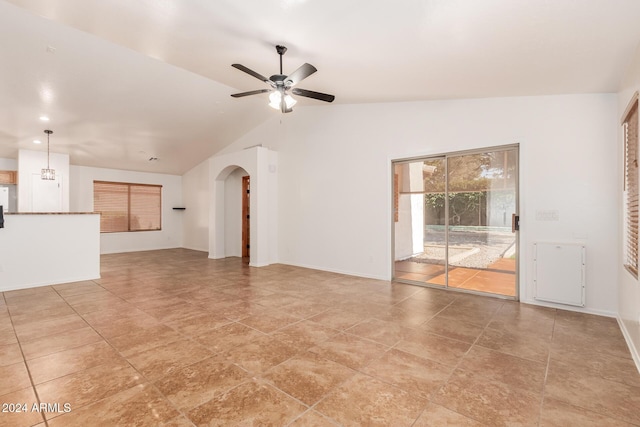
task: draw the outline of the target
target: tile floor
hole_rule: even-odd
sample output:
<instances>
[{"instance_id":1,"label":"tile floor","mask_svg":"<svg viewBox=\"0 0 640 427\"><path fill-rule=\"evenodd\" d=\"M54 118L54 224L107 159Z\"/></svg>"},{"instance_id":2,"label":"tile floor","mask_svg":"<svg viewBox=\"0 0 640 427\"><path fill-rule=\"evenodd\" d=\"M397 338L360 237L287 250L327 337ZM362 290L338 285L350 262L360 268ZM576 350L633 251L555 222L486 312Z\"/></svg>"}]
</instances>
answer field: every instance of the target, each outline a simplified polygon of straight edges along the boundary
<instances>
[{"instance_id":1,"label":"tile floor","mask_svg":"<svg viewBox=\"0 0 640 427\"><path fill-rule=\"evenodd\" d=\"M502 426L617 426L640 425L640 378L614 319L523 305L513 302L278 265L255 269L244 265L240 259L208 260L204 253L178 249L103 256L102 279L4 293L0 302L0 401L15 411L15 404L27 404L26 412L0 412L1 426L190 426L195 425L316 426ZM45 405L42 412L32 410L34 403Z\"/></svg>"}]
</instances>

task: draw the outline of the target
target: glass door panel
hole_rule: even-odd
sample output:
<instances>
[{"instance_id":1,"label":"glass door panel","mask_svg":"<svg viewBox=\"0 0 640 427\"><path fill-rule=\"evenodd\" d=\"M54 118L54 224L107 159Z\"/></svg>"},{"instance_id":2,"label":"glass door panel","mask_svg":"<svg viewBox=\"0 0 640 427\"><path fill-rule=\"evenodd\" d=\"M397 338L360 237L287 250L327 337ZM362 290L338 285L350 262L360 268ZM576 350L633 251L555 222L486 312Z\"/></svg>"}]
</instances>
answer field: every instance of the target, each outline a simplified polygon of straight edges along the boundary
<instances>
[{"instance_id":1,"label":"glass door panel","mask_svg":"<svg viewBox=\"0 0 640 427\"><path fill-rule=\"evenodd\" d=\"M516 297L516 234L511 230L512 215L517 213L517 151L513 149L447 157L448 184L448 286L468 290Z\"/></svg>"},{"instance_id":2,"label":"glass door panel","mask_svg":"<svg viewBox=\"0 0 640 427\"><path fill-rule=\"evenodd\" d=\"M423 170L424 192L423 200L424 212L424 231L423 236L424 252L420 257L430 268L430 275L425 282L432 285L446 286L446 261L447 257L446 226L446 159L430 159L423 162Z\"/></svg>"},{"instance_id":3,"label":"glass door panel","mask_svg":"<svg viewBox=\"0 0 640 427\"><path fill-rule=\"evenodd\" d=\"M446 176L444 157L426 160L399 163L394 165L394 223L395 257L394 270L396 279L419 282L439 286L446 286L446 230L445 225L446 207L444 201L445 180ZM431 200L434 207L430 208L426 200Z\"/></svg>"}]
</instances>

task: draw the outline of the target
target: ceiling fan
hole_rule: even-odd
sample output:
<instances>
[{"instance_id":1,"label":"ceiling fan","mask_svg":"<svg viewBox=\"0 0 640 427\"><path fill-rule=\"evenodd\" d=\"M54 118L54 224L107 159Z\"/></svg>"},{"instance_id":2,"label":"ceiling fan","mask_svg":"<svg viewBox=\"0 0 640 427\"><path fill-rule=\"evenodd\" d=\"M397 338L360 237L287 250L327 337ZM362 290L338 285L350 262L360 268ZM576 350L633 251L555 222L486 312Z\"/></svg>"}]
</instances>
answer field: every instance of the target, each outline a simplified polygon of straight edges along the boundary
<instances>
[{"instance_id":1,"label":"ceiling fan","mask_svg":"<svg viewBox=\"0 0 640 427\"><path fill-rule=\"evenodd\" d=\"M268 78L240 64L232 64L233 67L242 71L268 84L271 88L251 91L233 94L231 96L236 98L270 92L269 105L274 108L281 110L282 113L288 113L292 111L293 106L297 101L288 92L297 95L327 102L331 102L335 99L334 95L327 94L294 87L301 81L317 71L315 67L307 63L304 64L288 76L283 74L282 65L282 57L287 50L285 46L277 45L276 50L280 57L280 74L275 74Z\"/></svg>"}]
</instances>

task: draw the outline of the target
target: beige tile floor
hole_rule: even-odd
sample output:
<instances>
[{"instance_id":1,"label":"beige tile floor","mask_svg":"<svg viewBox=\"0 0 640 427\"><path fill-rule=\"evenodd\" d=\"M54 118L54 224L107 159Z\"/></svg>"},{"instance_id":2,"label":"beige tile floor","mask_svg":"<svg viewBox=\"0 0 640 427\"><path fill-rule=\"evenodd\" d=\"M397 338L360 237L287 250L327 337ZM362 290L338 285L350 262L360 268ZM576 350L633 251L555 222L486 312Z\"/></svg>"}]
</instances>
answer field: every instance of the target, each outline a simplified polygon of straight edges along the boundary
<instances>
[{"instance_id":1,"label":"beige tile floor","mask_svg":"<svg viewBox=\"0 0 640 427\"><path fill-rule=\"evenodd\" d=\"M102 256L102 279L4 293L0 302L0 401L7 404L27 404L27 412L0 412L0 426L190 426L194 425L351 426L617 426L640 425L640 379L615 320L470 295L278 265L258 269L247 267L240 259L208 260L204 253L180 249ZM32 411L34 403L50 404L47 412Z\"/></svg>"}]
</instances>

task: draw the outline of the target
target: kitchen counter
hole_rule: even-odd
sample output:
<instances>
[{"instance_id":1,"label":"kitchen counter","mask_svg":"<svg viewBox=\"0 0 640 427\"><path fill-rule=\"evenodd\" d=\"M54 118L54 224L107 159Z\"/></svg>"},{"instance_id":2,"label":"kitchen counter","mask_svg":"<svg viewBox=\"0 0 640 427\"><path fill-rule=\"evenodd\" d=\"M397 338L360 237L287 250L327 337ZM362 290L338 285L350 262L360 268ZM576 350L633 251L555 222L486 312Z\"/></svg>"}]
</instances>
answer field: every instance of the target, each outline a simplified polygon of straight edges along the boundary
<instances>
[{"instance_id":1,"label":"kitchen counter","mask_svg":"<svg viewBox=\"0 0 640 427\"><path fill-rule=\"evenodd\" d=\"M14 212L16 213L9 212L5 212L4 215L99 215L99 213L93 212Z\"/></svg>"},{"instance_id":2,"label":"kitchen counter","mask_svg":"<svg viewBox=\"0 0 640 427\"><path fill-rule=\"evenodd\" d=\"M4 213L4 228L0 228L0 291L4 291L94 279L100 278L100 214L84 212L66 212L62 213Z\"/></svg>"}]
</instances>

